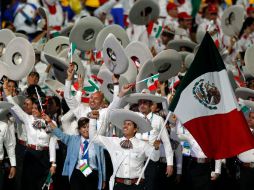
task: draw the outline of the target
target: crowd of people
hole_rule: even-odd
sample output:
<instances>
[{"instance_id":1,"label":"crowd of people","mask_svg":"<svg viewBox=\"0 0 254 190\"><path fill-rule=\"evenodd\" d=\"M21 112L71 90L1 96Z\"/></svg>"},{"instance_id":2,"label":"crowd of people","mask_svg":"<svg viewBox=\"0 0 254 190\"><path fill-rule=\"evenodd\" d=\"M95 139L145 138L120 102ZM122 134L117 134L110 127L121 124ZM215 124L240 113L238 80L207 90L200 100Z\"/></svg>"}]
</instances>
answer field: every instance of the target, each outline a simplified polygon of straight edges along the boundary
<instances>
[{"instance_id":1,"label":"crowd of people","mask_svg":"<svg viewBox=\"0 0 254 190\"><path fill-rule=\"evenodd\" d=\"M254 1L247 0L94 0L12 0L1 3L0 61L0 190L37 190L41 189L68 190L93 190L100 189L129 190L154 190L173 189L210 190L230 189L235 190L251 190L254 186L254 148L228 158L214 159L207 156L191 133L183 125L174 113L169 112L169 106L176 92L193 61L204 36L208 33L212 38L225 65L232 88L254 139L254 69L253 65L254 21Z\"/></svg>"}]
</instances>

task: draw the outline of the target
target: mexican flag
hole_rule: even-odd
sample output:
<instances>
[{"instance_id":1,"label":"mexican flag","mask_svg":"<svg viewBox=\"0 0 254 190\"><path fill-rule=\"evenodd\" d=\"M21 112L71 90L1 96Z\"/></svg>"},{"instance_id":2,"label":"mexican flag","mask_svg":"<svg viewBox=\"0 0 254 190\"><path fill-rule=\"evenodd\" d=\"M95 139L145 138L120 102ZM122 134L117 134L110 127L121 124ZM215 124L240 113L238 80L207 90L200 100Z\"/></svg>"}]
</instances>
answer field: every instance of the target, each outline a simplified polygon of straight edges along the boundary
<instances>
[{"instance_id":1,"label":"mexican flag","mask_svg":"<svg viewBox=\"0 0 254 190\"><path fill-rule=\"evenodd\" d=\"M76 44L75 43L71 43L69 47L68 54L68 58L70 58L74 53L76 49Z\"/></svg>"},{"instance_id":2,"label":"mexican flag","mask_svg":"<svg viewBox=\"0 0 254 190\"><path fill-rule=\"evenodd\" d=\"M81 99L81 102L85 103L89 103L90 96L95 92L97 91L95 87L91 86L86 86L84 87L83 87ZM72 87L71 94L73 96L75 96L79 88L78 82L76 82L72 85L71 89Z\"/></svg>"},{"instance_id":3,"label":"mexican flag","mask_svg":"<svg viewBox=\"0 0 254 190\"><path fill-rule=\"evenodd\" d=\"M151 91L155 91L157 88L158 84L158 80L159 74L155 74L157 75L154 75L150 77L145 81L150 92Z\"/></svg>"},{"instance_id":4,"label":"mexican flag","mask_svg":"<svg viewBox=\"0 0 254 190\"><path fill-rule=\"evenodd\" d=\"M247 150L254 148L254 139L251 133L245 118L239 107L229 80L225 66L215 45L210 35L207 32L198 51L191 66L181 82L178 88L170 106L170 110L175 113L180 122L188 129L201 147L207 157L217 159L232 157Z\"/></svg>"}]
</instances>

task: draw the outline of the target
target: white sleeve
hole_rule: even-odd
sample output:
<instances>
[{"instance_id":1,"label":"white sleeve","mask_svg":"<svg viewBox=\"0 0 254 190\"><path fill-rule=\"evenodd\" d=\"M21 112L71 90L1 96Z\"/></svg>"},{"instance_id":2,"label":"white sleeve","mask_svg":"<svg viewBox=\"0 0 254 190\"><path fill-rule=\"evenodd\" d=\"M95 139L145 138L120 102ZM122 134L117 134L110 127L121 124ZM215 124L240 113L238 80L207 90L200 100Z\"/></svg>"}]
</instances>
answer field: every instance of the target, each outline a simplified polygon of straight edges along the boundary
<instances>
[{"instance_id":1,"label":"white sleeve","mask_svg":"<svg viewBox=\"0 0 254 190\"><path fill-rule=\"evenodd\" d=\"M145 155L148 157L151 155L150 159L155 162L159 160L160 156L160 152L159 148L158 150L154 150L156 149L151 145L149 143L145 143L146 145L144 149L145 151Z\"/></svg>"},{"instance_id":2,"label":"white sleeve","mask_svg":"<svg viewBox=\"0 0 254 190\"><path fill-rule=\"evenodd\" d=\"M49 146L49 150L50 162L56 162L56 148L57 138L56 136L52 136L50 137Z\"/></svg>"},{"instance_id":3,"label":"white sleeve","mask_svg":"<svg viewBox=\"0 0 254 190\"><path fill-rule=\"evenodd\" d=\"M27 119L28 121L29 119L29 115L21 109L19 105L15 102L11 96L7 96L6 98L8 102L12 103L14 106L11 108L15 113L21 121L25 123Z\"/></svg>"},{"instance_id":4,"label":"white sleeve","mask_svg":"<svg viewBox=\"0 0 254 190\"><path fill-rule=\"evenodd\" d=\"M163 143L165 151L166 158L167 162L167 165L171 165L172 167L173 163L173 152L170 141L169 140L169 136L164 126L164 129L161 130L163 130L161 134L161 139ZM160 131L163 126L164 122L162 118L161 117L160 126Z\"/></svg>"},{"instance_id":5,"label":"white sleeve","mask_svg":"<svg viewBox=\"0 0 254 190\"><path fill-rule=\"evenodd\" d=\"M221 171L222 159L218 159L220 160L215 160L215 173L221 174Z\"/></svg>"},{"instance_id":6,"label":"white sleeve","mask_svg":"<svg viewBox=\"0 0 254 190\"><path fill-rule=\"evenodd\" d=\"M9 130L8 128L8 126L4 135L4 145L7 151L8 156L10 160L11 166L16 166L15 148L15 145L13 141Z\"/></svg>"},{"instance_id":7,"label":"white sleeve","mask_svg":"<svg viewBox=\"0 0 254 190\"><path fill-rule=\"evenodd\" d=\"M118 138L116 137L107 137L100 135L97 134L96 126L96 122L98 122L94 119L90 119L89 124L89 134L90 140L91 138L93 142L107 149L109 153L110 152L111 152L114 146L113 147L112 139L114 138ZM103 127L107 127L105 126L100 126Z\"/></svg>"}]
</instances>

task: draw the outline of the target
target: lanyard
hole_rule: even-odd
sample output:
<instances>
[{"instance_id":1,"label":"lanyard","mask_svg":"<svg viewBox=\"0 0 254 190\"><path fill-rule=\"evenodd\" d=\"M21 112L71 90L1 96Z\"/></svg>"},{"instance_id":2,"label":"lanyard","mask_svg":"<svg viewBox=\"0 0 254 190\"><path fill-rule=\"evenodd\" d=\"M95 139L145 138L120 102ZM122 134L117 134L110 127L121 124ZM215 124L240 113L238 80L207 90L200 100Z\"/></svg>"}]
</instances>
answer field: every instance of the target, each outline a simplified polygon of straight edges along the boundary
<instances>
[{"instance_id":1,"label":"lanyard","mask_svg":"<svg viewBox=\"0 0 254 190\"><path fill-rule=\"evenodd\" d=\"M152 125L153 116L153 112L152 115L150 119L148 119ZM150 135L150 130L148 133L148 138Z\"/></svg>"}]
</instances>

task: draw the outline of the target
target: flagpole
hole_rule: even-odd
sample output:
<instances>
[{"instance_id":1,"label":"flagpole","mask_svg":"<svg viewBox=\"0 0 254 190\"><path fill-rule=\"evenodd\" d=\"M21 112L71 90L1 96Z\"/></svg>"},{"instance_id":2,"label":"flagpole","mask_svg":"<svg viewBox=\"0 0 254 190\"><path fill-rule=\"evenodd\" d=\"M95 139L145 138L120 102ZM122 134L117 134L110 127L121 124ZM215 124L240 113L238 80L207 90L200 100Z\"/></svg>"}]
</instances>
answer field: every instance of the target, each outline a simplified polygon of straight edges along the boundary
<instances>
[{"instance_id":1,"label":"flagpole","mask_svg":"<svg viewBox=\"0 0 254 190\"><path fill-rule=\"evenodd\" d=\"M42 102L41 103L41 98L37 90L37 87L35 87L36 92L40 106L42 111L43 111Z\"/></svg>"},{"instance_id":2,"label":"flagpole","mask_svg":"<svg viewBox=\"0 0 254 190\"><path fill-rule=\"evenodd\" d=\"M159 74L155 74L155 75L149 77L141 80L135 83L136 84L138 84L144 82L149 79L154 77L155 76Z\"/></svg>"},{"instance_id":3,"label":"flagpole","mask_svg":"<svg viewBox=\"0 0 254 190\"><path fill-rule=\"evenodd\" d=\"M145 164L145 166L144 166L140 175L137 182L136 181L136 185L139 185L140 181L147 166L151 158L153 152L151 152ZM156 140L160 140L160 135L161 137L162 132L164 129L168 121L170 116L171 116L172 112L170 111L167 116L166 120L165 120L162 128L161 129L159 134L158 135Z\"/></svg>"},{"instance_id":4,"label":"flagpole","mask_svg":"<svg viewBox=\"0 0 254 190\"><path fill-rule=\"evenodd\" d=\"M72 47L72 43L70 44L71 48L70 46L71 58L71 64L73 62L72 55L72 50L73 52Z\"/></svg>"}]
</instances>

